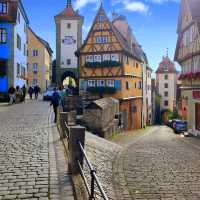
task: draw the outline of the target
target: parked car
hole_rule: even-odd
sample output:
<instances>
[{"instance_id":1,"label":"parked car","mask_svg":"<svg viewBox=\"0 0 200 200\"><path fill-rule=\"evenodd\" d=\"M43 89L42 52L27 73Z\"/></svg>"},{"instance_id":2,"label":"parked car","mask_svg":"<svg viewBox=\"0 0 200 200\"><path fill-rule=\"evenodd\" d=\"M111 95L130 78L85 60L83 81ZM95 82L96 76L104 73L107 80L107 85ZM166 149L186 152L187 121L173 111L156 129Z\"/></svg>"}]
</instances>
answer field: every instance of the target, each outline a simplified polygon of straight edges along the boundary
<instances>
[{"instance_id":1,"label":"parked car","mask_svg":"<svg viewBox=\"0 0 200 200\"><path fill-rule=\"evenodd\" d=\"M53 90L54 88L53 87L49 87L46 91L47 92L44 92L43 96L43 100L46 101L50 101L53 95L54 91Z\"/></svg>"},{"instance_id":2,"label":"parked car","mask_svg":"<svg viewBox=\"0 0 200 200\"><path fill-rule=\"evenodd\" d=\"M168 127L172 127L172 120L168 120L166 124Z\"/></svg>"},{"instance_id":3,"label":"parked car","mask_svg":"<svg viewBox=\"0 0 200 200\"><path fill-rule=\"evenodd\" d=\"M172 119L172 127L175 133L182 133L187 131L187 121L178 119L174 119L173 121Z\"/></svg>"}]
</instances>

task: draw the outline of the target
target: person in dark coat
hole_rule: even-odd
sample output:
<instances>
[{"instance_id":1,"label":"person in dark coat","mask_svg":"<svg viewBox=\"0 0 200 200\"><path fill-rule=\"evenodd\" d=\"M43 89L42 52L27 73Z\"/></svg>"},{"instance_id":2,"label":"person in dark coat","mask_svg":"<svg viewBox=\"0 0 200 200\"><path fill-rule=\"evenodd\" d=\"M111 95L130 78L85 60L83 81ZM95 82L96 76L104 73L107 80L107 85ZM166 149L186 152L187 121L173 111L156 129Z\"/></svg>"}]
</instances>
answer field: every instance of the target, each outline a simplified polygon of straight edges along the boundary
<instances>
[{"instance_id":1,"label":"person in dark coat","mask_svg":"<svg viewBox=\"0 0 200 200\"><path fill-rule=\"evenodd\" d=\"M30 86L28 90L28 93L31 100L32 100L32 96L34 92L34 90L32 86Z\"/></svg>"},{"instance_id":2,"label":"person in dark coat","mask_svg":"<svg viewBox=\"0 0 200 200\"><path fill-rule=\"evenodd\" d=\"M27 89L25 85L23 85L22 90L22 101L25 102L26 95L27 91Z\"/></svg>"},{"instance_id":3,"label":"person in dark coat","mask_svg":"<svg viewBox=\"0 0 200 200\"><path fill-rule=\"evenodd\" d=\"M9 100L9 104L12 105L15 101L16 96L15 95L16 90L12 85L8 90Z\"/></svg>"},{"instance_id":4,"label":"person in dark coat","mask_svg":"<svg viewBox=\"0 0 200 200\"><path fill-rule=\"evenodd\" d=\"M57 112L60 101L60 96L56 88L54 88L54 92L51 99L51 104L49 105L52 105L54 110L55 118L54 119L54 123L58 122L57 121Z\"/></svg>"},{"instance_id":5,"label":"person in dark coat","mask_svg":"<svg viewBox=\"0 0 200 200\"><path fill-rule=\"evenodd\" d=\"M40 89L38 85L37 84L34 88L35 99L37 100L38 98L38 94L39 96Z\"/></svg>"}]
</instances>

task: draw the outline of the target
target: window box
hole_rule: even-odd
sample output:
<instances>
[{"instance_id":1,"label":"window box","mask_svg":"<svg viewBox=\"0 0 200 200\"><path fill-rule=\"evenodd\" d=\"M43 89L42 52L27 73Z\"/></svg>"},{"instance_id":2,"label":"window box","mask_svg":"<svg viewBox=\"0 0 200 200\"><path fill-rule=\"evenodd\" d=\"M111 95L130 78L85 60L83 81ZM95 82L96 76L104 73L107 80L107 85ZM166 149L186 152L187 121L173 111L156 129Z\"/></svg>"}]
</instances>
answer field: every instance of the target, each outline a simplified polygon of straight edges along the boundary
<instances>
[{"instance_id":1,"label":"window box","mask_svg":"<svg viewBox=\"0 0 200 200\"><path fill-rule=\"evenodd\" d=\"M101 62L86 62L85 67L91 68L95 68L108 67L120 67L123 65L119 62L115 61L105 61Z\"/></svg>"},{"instance_id":2,"label":"window box","mask_svg":"<svg viewBox=\"0 0 200 200\"><path fill-rule=\"evenodd\" d=\"M88 86L87 91L94 94L104 93L102 94L112 94L116 93L117 89L116 91L116 88L112 87L106 87L108 86L104 87L89 87Z\"/></svg>"}]
</instances>

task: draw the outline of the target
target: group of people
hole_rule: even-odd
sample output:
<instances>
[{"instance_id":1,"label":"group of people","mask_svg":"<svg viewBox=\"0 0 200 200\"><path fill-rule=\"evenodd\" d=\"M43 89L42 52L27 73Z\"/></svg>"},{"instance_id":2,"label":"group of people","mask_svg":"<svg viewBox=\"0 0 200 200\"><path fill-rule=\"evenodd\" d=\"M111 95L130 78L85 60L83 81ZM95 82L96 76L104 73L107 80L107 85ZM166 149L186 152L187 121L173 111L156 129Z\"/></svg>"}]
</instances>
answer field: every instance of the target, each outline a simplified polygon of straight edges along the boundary
<instances>
[{"instance_id":1,"label":"group of people","mask_svg":"<svg viewBox=\"0 0 200 200\"><path fill-rule=\"evenodd\" d=\"M25 98L26 96L27 90L25 85L24 84L22 88L21 89L18 85L15 89L12 85L8 90L9 98L9 103L10 105L16 103L25 102Z\"/></svg>"},{"instance_id":2,"label":"group of people","mask_svg":"<svg viewBox=\"0 0 200 200\"><path fill-rule=\"evenodd\" d=\"M31 86L29 87L28 92L29 96L32 101L33 97L33 93L35 96L35 98L37 101L39 93L41 92L41 88L37 85L33 87Z\"/></svg>"},{"instance_id":3,"label":"group of people","mask_svg":"<svg viewBox=\"0 0 200 200\"><path fill-rule=\"evenodd\" d=\"M9 100L9 104L11 105L15 103L25 102L27 91L27 89L25 85L24 84L22 88L21 89L18 85L16 88L12 86L8 89ZM35 95L35 99L38 99L38 94L39 94L41 90L39 86L35 86L35 87L30 86L28 90L28 93L30 97L31 100L33 96L34 93Z\"/></svg>"}]
</instances>

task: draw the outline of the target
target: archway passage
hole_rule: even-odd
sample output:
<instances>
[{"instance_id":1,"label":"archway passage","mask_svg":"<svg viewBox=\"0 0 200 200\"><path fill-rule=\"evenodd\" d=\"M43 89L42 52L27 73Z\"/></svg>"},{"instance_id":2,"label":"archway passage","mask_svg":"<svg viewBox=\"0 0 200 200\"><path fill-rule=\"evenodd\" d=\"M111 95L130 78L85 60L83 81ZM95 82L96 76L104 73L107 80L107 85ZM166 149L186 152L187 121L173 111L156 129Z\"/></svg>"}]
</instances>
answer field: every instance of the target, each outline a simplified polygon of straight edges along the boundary
<instances>
[{"instance_id":1,"label":"archway passage","mask_svg":"<svg viewBox=\"0 0 200 200\"><path fill-rule=\"evenodd\" d=\"M68 88L72 90L73 91L72 93L76 95L77 95L79 90L78 89L79 84L78 83L78 79L75 74L76 73L74 73L70 71L65 71L67 72L64 72L61 78L61 83L64 88Z\"/></svg>"}]
</instances>

